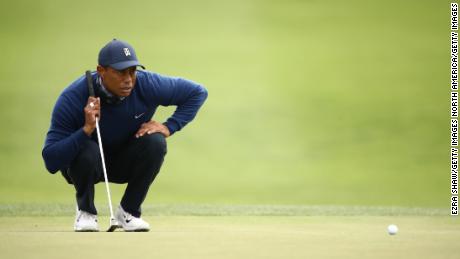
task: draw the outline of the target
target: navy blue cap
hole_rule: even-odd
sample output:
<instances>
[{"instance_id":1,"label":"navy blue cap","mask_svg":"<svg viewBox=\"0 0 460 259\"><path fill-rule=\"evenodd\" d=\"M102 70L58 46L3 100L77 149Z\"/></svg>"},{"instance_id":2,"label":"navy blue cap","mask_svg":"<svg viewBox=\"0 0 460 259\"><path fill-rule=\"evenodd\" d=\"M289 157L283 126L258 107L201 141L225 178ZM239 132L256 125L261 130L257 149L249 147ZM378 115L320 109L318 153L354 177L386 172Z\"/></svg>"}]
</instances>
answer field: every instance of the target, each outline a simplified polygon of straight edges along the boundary
<instances>
[{"instance_id":1,"label":"navy blue cap","mask_svg":"<svg viewBox=\"0 0 460 259\"><path fill-rule=\"evenodd\" d=\"M117 70L122 70L134 66L139 66L145 69L145 67L139 63L133 47L125 41L114 39L108 43L100 50L98 60L99 65L106 67L109 66Z\"/></svg>"}]
</instances>

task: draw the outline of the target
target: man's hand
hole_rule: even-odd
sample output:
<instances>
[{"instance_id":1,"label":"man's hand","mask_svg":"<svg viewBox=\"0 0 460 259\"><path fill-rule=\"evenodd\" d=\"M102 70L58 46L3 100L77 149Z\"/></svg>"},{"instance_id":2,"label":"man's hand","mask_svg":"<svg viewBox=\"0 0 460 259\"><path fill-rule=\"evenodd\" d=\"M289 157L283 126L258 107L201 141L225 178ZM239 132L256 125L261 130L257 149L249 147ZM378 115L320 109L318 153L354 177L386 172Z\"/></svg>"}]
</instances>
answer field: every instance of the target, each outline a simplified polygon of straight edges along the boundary
<instances>
[{"instance_id":1,"label":"man's hand","mask_svg":"<svg viewBox=\"0 0 460 259\"><path fill-rule=\"evenodd\" d=\"M166 137L169 137L170 135L169 129L164 125L158 122L152 120L152 121L147 122L142 124L140 128L135 135L136 139L137 138L141 137L146 134L150 134L158 132L162 134Z\"/></svg>"},{"instance_id":2,"label":"man's hand","mask_svg":"<svg viewBox=\"0 0 460 259\"><path fill-rule=\"evenodd\" d=\"M96 117L100 117L100 99L95 97L89 96L87 104L84 109L85 117L85 124L83 128L83 131L90 137L96 127Z\"/></svg>"}]
</instances>

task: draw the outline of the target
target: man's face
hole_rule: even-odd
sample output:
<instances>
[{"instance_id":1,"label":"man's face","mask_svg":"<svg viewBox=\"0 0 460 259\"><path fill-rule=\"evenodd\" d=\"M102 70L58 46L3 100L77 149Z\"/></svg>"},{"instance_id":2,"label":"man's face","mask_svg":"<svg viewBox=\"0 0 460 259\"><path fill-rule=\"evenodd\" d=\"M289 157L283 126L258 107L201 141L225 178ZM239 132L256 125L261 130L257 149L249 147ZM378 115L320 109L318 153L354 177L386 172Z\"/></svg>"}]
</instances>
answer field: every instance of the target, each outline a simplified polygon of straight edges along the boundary
<instances>
[{"instance_id":1,"label":"man's face","mask_svg":"<svg viewBox=\"0 0 460 259\"><path fill-rule=\"evenodd\" d=\"M123 70L117 70L110 67L106 67L98 66L97 69L98 73L101 77L104 85L107 90L113 94L120 97L125 97L129 96L131 92L134 87L136 80L136 68L135 66L127 68Z\"/></svg>"}]
</instances>

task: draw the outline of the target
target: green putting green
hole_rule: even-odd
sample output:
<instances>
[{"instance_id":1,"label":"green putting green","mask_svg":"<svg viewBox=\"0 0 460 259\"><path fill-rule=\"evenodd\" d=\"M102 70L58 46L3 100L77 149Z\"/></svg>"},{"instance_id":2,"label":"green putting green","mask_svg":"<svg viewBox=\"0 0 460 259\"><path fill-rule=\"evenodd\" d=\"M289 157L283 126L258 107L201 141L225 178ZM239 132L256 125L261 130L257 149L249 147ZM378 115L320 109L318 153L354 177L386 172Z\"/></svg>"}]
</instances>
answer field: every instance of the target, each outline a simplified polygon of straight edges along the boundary
<instances>
[{"instance_id":1,"label":"green putting green","mask_svg":"<svg viewBox=\"0 0 460 259\"><path fill-rule=\"evenodd\" d=\"M0 249L4 258L86 258L260 258L449 258L458 258L457 241L460 237L460 222L452 217L444 216L267 216L145 216L152 226L151 233L127 233L118 231L113 233L72 233L73 217L67 216L47 217L43 216L23 217L0 217ZM399 225L399 233L393 236L388 235L386 228L391 223ZM107 227L108 219L105 215L99 219L101 228Z\"/></svg>"}]
</instances>

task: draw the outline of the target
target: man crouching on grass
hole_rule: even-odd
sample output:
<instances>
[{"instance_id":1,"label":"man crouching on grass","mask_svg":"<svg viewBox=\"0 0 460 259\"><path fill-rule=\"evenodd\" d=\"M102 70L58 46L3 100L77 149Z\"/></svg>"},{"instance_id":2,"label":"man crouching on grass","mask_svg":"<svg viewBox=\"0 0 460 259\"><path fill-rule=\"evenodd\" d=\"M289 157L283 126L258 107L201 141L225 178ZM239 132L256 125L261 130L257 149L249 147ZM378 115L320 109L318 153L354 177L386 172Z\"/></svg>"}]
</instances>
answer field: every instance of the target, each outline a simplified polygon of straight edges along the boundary
<instances>
[{"instance_id":1,"label":"man crouching on grass","mask_svg":"<svg viewBox=\"0 0 460 259\"><path fill-rule=\"evenodd\" d=\"M138 66L145 68L138 62L134 49L126 42L114 39L102 48L99 53L97 71L92 74L93 85L95 86L95 97L90 97L85 76L80 77L63 91L56 102L52 115L50 128L47 134L42 154L48 171L53 174L60 170L68 183L73 184L76 190L77 212L74 227L74 231L98 231L97 212L94 203L94 184L104 180L101 159L95 130L96 124L96 116L100 118L100 129L109 181L115 183L128 183L115 217L125 231L149 231L150 225L141 218L141 206L151 185L160 169L167 151L165 139L181 129L194 118L207 97L207 92L205 88L193 82L180 78L169 77L143 70L137 70ZM176 105L178 109L162 124L151 119L159 105L164 106Z\"/></svg>"}]
</instances>

